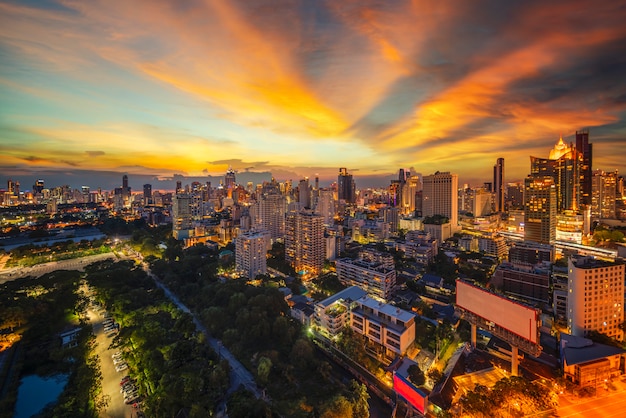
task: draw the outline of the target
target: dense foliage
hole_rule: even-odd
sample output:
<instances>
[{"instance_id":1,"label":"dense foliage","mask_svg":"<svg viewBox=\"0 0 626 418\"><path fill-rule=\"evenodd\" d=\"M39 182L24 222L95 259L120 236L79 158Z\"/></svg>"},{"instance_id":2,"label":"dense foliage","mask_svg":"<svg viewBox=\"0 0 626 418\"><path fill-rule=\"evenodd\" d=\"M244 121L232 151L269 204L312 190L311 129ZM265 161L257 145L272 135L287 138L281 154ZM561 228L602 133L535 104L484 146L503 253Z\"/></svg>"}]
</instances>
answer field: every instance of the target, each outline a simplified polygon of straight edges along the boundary
<instances>
[{"instance_id":1,"label":"dense foliage","mask_svg":"<svg viewBox=\"0 0 626 418\"><path fill-rule=\"evenodd\" d=\"M350 386L334 377L332 367L317 351L300 324L290 317L289 308L282 293L273 284L262 281L263 286L251 286L244 280L217 280L211 270L217 256L208 250L195 247L185 251L177 261L155 260L151 268L201 319L211 334L219 339L254 375L258 384L265 389L272 402L271 410L257 402L252 402L247 410L237 396L230 401L234 412L229 405L229 415L236 416L268 416L274 411L282 416L305 417L323 414L335 408L335 403L346 399L354 417L368 417L367 399L357 395L362 385Z\"/></svg>"},{"instance_id":2,"label":"dense foliage","mask_svg":"<svg viewBox=\"0 0 626 418\"><path fill-rule=\"evenodd\" d=\"M17 393L17 382L20 377L33 374L48 376L63 374L68 375L68 382L57 402L39 415L43 417L54 416L92 417L98 416L98 409L103 406L100 390L100 371L98 358L93 353L94 338L91 332L91 326L84 321L84 316L77 315L82 313L85 300L78 290L80 273L73 271L59 271L42 276L35 281L31 277L3 283L0 292L0 334L12 340L5 339L5 344L9 344L12 352L10 367L12 371L3 377L3 382L9 389L0 402L0 417L11 417ZM78 330L76 345L70 348L63 348L58 334L74 327Z\"/></svg>"},{"instance_id":3,"label":"dense foliage","mask_svg":"<svg viewBox=\"0 0 626 418\"><path fill-rule=\"evenodd\" d=\"M470 417L499 417L522 416L532 413L551 410L558 405L558 395L545 386L535 382L531 382L524 378L515 376L499 380L492 389L477 384L473 391L466 393L459 402L462 409L461 416Z\"/></svg>"},{"instance_id":4,"label":"dense foliage","mask_svg":"<svg viewBox=\"0 0 626 418\"><path fill-rule=\"evenodd\" d=\"M160 417L172 417L182 410L189 411L191 416L208 416L225 394L229 384L229 365L219 361L218 356L205 344L203 335L197 333L190 315L181 311L168 300L163 292L145 272L130 262L104 262L88 268L88 279L102 303L121 325L121 331L112 343L126 353L125 357L131 373L136 379L145 397L145 409L149 416Z\"/></svg>"}]
</instances>

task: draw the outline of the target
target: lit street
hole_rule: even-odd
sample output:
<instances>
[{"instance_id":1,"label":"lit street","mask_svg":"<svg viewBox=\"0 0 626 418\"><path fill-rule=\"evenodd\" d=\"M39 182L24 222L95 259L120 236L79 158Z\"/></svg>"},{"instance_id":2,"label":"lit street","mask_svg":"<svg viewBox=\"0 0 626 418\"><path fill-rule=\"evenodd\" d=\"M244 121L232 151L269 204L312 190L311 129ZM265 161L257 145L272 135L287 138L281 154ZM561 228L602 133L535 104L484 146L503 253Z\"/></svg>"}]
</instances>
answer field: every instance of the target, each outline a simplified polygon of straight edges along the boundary
<instances>
[{"instance_id":1,"label":"lit street","mask_svg":"<svg viewBox=\"0 0 626 418\"><path fill-rule=\"evenodd\" d=\"M624 391L620 390L609 394L582 400L576 403L564 402L562 397L560 403L564 406L558 407L557 416L562 417L624 417L626 409L626 397Z\"/></svg>"}]
</instances>

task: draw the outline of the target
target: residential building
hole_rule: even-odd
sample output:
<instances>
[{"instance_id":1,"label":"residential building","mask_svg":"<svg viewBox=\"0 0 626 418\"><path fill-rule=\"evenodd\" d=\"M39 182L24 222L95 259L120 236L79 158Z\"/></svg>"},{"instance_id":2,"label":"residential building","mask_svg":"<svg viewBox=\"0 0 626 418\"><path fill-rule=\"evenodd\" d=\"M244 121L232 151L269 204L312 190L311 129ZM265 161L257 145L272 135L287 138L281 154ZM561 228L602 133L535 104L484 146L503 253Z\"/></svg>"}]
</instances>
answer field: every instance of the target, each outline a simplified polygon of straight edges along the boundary
<instances>
[{"instance_id":1,"label":"residential building","mask_svg":"<svg viewBox=\"0 0 626 418\"><path fill-rule=\"evenodd\" d=\"M388 358L404 355L409 347L415 341L415 314L406 311L365 296L355 301L355 306L350 313L350 326L354 331L367 337L369 343L382 355Z\"/></svg>"},{"instance_id":2,"label":"residential building","mask_svg":"<svg viewBox=\"0 0 626 418\"><path fill-rule=\"evenodd\" d=\"M235 248L236 270L249 279L253 279L258 275L263 275L267 274L267 255L268 247L271 247L271 240L269 231L252 231L241 233L235 240Z\"/></svg>"},{"instance_id":3,"label":"residential building","mask_svg":"<svg viewBox=\"0 0 626 418\"><path fill-rule=\"evenodd\" d=\"M336 260L336 268L339 281L346 286L358 286L367 291L368 295L379 300L386 301L390 299L395 288L396 284L396 273L395 268L387 266L382 262L366 258L355 259L344 258Z\"/></svg>"},{"instance_id":4,"label":"residential building","mask_svg":"<svg viewBox=\"0 0 626 418\"><path fill-rule=\"evenodd\" d=\"M192 204L192 198L189 194L181 193L173 196L172 205L172 213L173 237L178 240L183 240L190 237L190 232L192 229L192 212L191 208Z\"/></svg>"},{"instance_id":5,"label":"residential building","mask_svg":"<svg viewBox=\"0 0 626 418\"><path fill-rule=\"evenodd\" d=\"M550 263L545 263L532 266L526 266L516 265L506 262L502 262L496 269L491 279L491 283L497 288L501 289L507 296L533 304L549 304L550 300Z\"/></svg>"},{"instance_id":6,"label":"residential building","mask_svg":"<svg viewBox=\"0 0 626 418\"><path fill-rule=\"evenodd\" d=\"M342 332L344 327L349 325L350 314L349 311L356 306L356 300L360 299L366 296L367 292L356 286L351 286L315 304L314 308L315 312L315 318L314 323L321 334L331 338Z\"/></svg>"},{"instance_id":7,"label":"residential building","mask_svg":"<svg viewBox=\"0 0 626 418\"><path fill-rule=\"evenodd\" d=\"M593 330L620 341L624 340L621 325L624 321L624 287L625 273L624 264L620 262L611 262L589 257L577 257L571 256L568 261L568 289L567 320L568 332L575 336L585 337Z\"/></svg>"},{"instance_id":8,"label":"residential building","mask_svg":"<svg viewBox=\"0 0 626 418\"><path fill-rule=\"evenodd\" d=\"M340 168L339 171L337 186L338 196L338 200L342 200L346 203L355 203L356 199L356 189L352 174L348 174L347 168Z\"/></svg>"},{"instance_id":9,"label":"residential building","mask_svg":"<svg viewBox=\"0 0 626 418\"><path fill-rule=\"evenodd\" d=\"M306 279L319 275L323 266L325 255L323 218L309 211L304 211L298 212L292 211L287 214L286 220L285 243L285 251L286 261L290 263L294 269Z\"/></svg>"}]
</instances>

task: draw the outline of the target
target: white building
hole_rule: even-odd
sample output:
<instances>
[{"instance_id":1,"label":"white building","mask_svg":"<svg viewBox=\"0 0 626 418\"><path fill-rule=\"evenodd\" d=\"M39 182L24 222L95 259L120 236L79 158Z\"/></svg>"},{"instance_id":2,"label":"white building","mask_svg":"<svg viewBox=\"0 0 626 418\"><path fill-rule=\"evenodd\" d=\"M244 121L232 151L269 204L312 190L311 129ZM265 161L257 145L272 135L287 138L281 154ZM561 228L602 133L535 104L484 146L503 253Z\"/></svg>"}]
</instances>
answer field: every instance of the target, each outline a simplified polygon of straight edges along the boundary
<instances>
[{"instance_id":1,"label":"white building","mask_svg":"<svg viewBox=\"0 0 626 418\"><path fill-rule=\"evenodd\" d=\"M624 289L625 271L623 263L603 261L592 257L571 257L568 262L568 288L567 311L567 324L569 333L575 336L586 337L590 331L596 331L619 341L623 341L623 332L619 327L624 321Z\"/></svg>"},{"instance_id":2,"label":"white building","mask_svg":"<svg viewBox=\"0 0 626 418\"><path fill-rule=\"evenodd\" d=\"M424 176L423 181L422 210L424 217L436 215L442 215L448 217L455 232L458 224L458 175L447 172L436 172L435 174Z\"/></svg>"},{"instance_id":3,"label":"white building","mask_svg":"<svg viewBox=\"0 0 626 418\"><path fill-rule=\"evenodd\" d=\"M271 245L270 232L264 231L251 231L240 234L235 240L236 269L242 274L249 279L253 279L258 275L263 275L267 273L267 247Z\"/></svg>"},{"instance_id":4,"label":"white building","mask_svg":"<svg viewBox=\"0 0 626 418\"><path fill-rule=\"evenodd\" d=\"M415 341L415 316L414 314L395 307L391 305L379 302L369 297L363 297L355 301L356 306L351 310L350 317L350 326L354 331L367 337L368 341L381 348L381 354L391 357L398 355L404 355L409 347Z\"/></svg>"},{"instance_id":5,"label":"white building","mask_svg":"<svg viewBox=\"0 0 626 418\"><path fill-rule=\"evenodd\" d=\"M339 281L346 286L358 286L367 291L368 295L380 300L389 300L396 285L396 272L394 268L384 265L381 261L369 260L363 258L355 260L345 258L336 260L336 268Z\"/></svg>"}]
</instances>

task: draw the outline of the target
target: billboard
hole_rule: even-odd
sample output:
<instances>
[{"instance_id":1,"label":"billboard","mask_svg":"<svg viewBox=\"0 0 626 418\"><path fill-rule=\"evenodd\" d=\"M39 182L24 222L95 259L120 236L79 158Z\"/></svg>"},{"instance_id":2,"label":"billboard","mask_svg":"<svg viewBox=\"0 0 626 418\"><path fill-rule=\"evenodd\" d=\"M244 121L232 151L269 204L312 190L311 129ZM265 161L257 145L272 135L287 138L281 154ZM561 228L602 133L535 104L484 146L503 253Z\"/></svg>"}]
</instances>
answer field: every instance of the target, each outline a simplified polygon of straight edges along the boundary
<instances>
[{"instance_id":1,"label":"billboard","mask_svg":"<svg viewBox=\"0 0 626 418\"><path fill-rule=\"evenodd\" d=\"M394 372L393 379L393 386L395 392L418 411L423 414L426 408L427 402L427 395L418 389L406 379Z\"/></svg>"},{"instance_id":2,"label":"billboard","mask_svg":"<svg viewBox=\"0 0 626 418\"><path fill-rule=\"evenodd\" d=\"M492 293L457 279L456 286L456 304L460 307L519 336L538 345L538 318L536 310L498 295Z\"/></svg>"}]
</instances>

